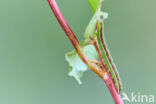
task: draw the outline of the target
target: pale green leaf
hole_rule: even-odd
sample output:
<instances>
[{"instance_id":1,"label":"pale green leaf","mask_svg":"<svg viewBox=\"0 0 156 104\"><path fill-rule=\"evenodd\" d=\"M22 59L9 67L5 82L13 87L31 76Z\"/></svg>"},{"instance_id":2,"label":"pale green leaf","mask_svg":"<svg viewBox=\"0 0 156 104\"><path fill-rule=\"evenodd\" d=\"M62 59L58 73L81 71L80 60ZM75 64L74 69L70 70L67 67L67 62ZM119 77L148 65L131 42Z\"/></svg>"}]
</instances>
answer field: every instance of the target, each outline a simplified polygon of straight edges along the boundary
<instances>
[{"instance_id":1,"label":"pale green leaf","mask_svg":"<svg viewBox=\"0 0 156 104\"><path fill-rule=\"evenodd\" d=\"M97 20L100 20L98 19L102 20L107 19L108 15L108 14L109 13L103 12L99 10L99 11L96 12L90 21L86 29L84 34L84 38L88 40L89 39L89 35L93 37L94 39L95 28Z\"/></svg>"},{"instance_id":2,"label":"pale green leaf","mask_svg":"<svg viewBox=\"0 0 156 104\"><path fill-rule=\"evenodd\" d=\"M73 76L79 83L80 84L82 83L80 79L82 76L83 72L87 71L88 69L88 68L80 58L75 50L73 50L73 51L66 54L66 60L68 61L70 68L69 66L70 73L69 71L69 76ZM83 51L85 52L87 57L90 59L95 59L99 56L98 55L93 45L88 45L83 47Z\"/></svg>"}]
</instances>

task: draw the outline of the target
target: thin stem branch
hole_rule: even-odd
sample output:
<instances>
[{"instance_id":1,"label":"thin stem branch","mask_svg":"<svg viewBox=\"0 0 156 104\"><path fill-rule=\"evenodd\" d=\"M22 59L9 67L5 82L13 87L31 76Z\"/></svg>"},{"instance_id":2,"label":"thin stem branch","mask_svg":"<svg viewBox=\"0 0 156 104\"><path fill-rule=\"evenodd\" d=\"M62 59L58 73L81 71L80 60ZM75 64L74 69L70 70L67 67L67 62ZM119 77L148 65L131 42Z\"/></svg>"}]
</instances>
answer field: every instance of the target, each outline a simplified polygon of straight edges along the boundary
<instances>
[{"instance_id":1,"label":"thin stem branch","mask_svg":"<svg viewBox=\"0 0 156 104\"><path fill-rule=\"evenodd\" d=\"M78 54L82 61L87 65L88 65L89 68L102 78L105 82L114 100L115 104L123 104L122 100L119 93L117 93L117 91L112 79L111 76L109 72L106 72L99 67L95 64L90 61L83 51L83 50L78 41L75 35L72 31L71 29L65 20L55 1L56 0L48 0L48 2L53 12L62 28L65 32L67 36L71 42Z\"/></svg>"},{"instance_id":2,"label":"thin stem branch","mask_svg":"<svg viewBox=\"0 0 156 104\"><path fill-rule=\"evenodd\" d=\"M104 71L108 70L108 68L105 64L105 61L103 57L102 58L102 54L99 48L97 41L97 35L96 37L97 31L97 22L96 25L95 30L94 37L93 39L90 35L89 37L93 42L93 44L96 50L99 55L99 58L101 62L103 69L107 69Z\"/></svg>"}]
</instances>

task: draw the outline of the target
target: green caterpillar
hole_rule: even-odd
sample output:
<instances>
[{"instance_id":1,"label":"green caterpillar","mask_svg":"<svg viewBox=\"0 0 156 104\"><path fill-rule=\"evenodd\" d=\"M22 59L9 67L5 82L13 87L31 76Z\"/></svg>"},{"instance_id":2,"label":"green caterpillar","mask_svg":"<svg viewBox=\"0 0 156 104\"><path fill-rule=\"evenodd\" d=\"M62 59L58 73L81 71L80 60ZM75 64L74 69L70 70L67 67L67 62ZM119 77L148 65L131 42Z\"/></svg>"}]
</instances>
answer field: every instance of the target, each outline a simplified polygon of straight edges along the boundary
<instances>
[{"instance_id":1,"label":"green caterpillar","mask_svg":"<svg viewBox=\"0 0 156 104\"><path fill-rule=\"evenodd\" d=\"M97 24L97 33L96 31L97 41L98 45L102 54L103 59L104 57L105 63L106 65L111 74L111 76L115 84L116 88L119 94L121 90L121 84L119 76L114 63L111 57L109 50L108 51L106 43L105 41L103 37L104 37L104 31L103 33L104 28L104 24L102 20L98 19L97 22L96 26Z\"/></svg>"},{"instance_id":2,"label":"green caterpillar","mask_svg":"<svg viewBox=\"0 0 156 104\"><path fill-rule=\"evenodd\" d=\"M119 94L121 90L121 84L120 80L119 75L116 68L112 58L109 51L107 47L107 45L104 38L104 24L103 20L107 18L108 16L108 14L104 12L103 12L99 9L94 15L90 21L90 22L86 29L84 36L85 39L87 40L91 39L88 37L91 36L92 38L96 38L95 37L94 35L96 31L97 42L100 50L102 54L102 57L105 61L105 63L104 63L109 71L110 71L110 73L115 85L118 92Z\"/></svg>"}]
</instances>

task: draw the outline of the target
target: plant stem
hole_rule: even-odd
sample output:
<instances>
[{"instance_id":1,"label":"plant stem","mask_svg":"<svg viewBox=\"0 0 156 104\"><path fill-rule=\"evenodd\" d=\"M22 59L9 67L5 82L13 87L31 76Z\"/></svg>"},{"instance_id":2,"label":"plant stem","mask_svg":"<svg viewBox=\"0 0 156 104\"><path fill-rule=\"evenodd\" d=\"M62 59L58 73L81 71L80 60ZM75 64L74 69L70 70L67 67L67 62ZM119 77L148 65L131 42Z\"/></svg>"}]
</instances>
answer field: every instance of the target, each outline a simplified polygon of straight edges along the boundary
<instances>
[{"instance_id":1,"label":"plant stem","mask_svg":"<svg viewBox=\"0 0 156 104\"><path fill-rule=\"evenodd\" d=\"M109 73L107 74L106 74L104 79L103 79L106 85L110 92L113 99L115 103L116 104L124 104L124 103L120 95L117 91L114 83L112 78L111 77L110 73Z\"/></svg>"},{"instance_id":2,"label":"plant stem","mask_svg":"<svg viewBox=\"0 0 156 104\"><path fill-rule=\"evenodd\" d=\"M99 58L101 62L103 69L109 70L107 69L109 68L105 65L105 61L103 57L102 59L102 54L99 48L97 41L97 35L96 37L97 31L97 22L96 25L95 30L94 37L93 39L90 35L89 37L93 42L93 44L99 55Z\"/></svg>"},{"instance_id":3,"label":"plant stem","mask_svg":"<svg viewBox=\"0 0 156 104\"><path fill-rule=\"evenodd\" d=\"M65 32L67 36L71 42L77 52L79 56L82 60L90 69L96 73L102 78L104 77L105 73L105 72L101 70L98 66L90 61L83 51L82 47L80 46L79 42L76 37L74 33L73 33L71 29L65 20L55 1L56 0L48 0L48 2L53 12L62 28Z\"/></svg>"},{"instance_id":4,"label":"plant stem","mask_svg":"<svg viewBox=\"0 0 156 104\"><path fill-rule=\"evenodd\" d=\"M48 2L53 12L62 28L65 32L67 36L71 42L75 49L81 59L87 66L104 80L114 100L115 104L123 104L123 102L121 98L119 93L117 93L117 91L112 79L109 72L107 72L107 73L95 64L90 61L83 51L82 47L80 46L79 42L76 37L74 33L73 33L71 29L65 20L55 1L56 0L48 0Z\"/></svg>"}]
</instances>

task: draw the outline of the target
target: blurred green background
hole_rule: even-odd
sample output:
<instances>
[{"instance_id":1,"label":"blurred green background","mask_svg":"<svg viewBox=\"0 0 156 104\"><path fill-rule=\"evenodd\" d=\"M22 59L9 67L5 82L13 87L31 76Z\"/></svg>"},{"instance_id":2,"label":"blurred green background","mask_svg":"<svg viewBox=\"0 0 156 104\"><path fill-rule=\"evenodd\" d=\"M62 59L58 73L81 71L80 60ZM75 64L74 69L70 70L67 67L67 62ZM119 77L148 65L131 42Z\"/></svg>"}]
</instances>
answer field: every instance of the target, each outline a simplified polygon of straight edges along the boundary
<instances>
[{"instance_id":1,"label":"blurred green background","mask_svg":"<svg viewBox=\"0 0 156 104\"><path fill-rule=\"evenodd\" d=\"M68 76L68 64L65 60L64 54L74 49L65 34L60 27L53 14L46 0L0 0L0 104L113 104L113 101L103 81L91 71L87 71L82 79L83 84L79 85L74 78ZM103 10L109 13L109 17L105 22L105 29L106 39L114 60L118 69L119 70L123 85L123 91L130 95L132 91L136 93L139 92L142 94L151 94L156 95L156 81L155 83L156 75L156 30L156 0L105 0L103 7ZM69 24L72 28L79 40L83 39L84 30L92 16L92 13L88 4L87 0L56 0L64 16ZM133 104L127 102L125 104Z\"/></svg>"}]
</instances>

